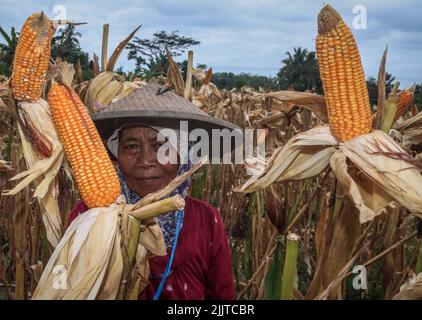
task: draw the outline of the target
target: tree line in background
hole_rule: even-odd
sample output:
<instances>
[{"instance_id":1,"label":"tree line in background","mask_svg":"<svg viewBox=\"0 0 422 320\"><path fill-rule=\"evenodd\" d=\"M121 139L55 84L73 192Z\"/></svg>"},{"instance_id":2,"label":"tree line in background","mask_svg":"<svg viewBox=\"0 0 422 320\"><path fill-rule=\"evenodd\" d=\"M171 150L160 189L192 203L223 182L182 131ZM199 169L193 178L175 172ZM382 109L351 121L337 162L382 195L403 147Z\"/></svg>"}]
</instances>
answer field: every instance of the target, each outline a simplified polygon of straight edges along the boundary
<instances>
[{"instance_id":1,"label":"tree line in background","mask_svg":"<svg viewBox=\"0 0 422 320\"><path fill-rule=\"evenodd\" d=\"M286 52L286 57L281 60L281 68L275 77L245 73L235 74L231 72L217 72L213 74L212 81L217 87L227 89L239 89L244 85L255 89L274 90L287 89L299 91L310 91L322 94L323 90L315 51L310 51L299 47L293 48L293 52ZM168 69L167 50L174 57L178 57L184 54L189 48L201 44L192 38L180 35L178 30L170 33L163 31L156 31L150 40L136 37L127 45L128 53L128 59L135 62L134 75L146 80L165 75ZM74 25L59 30L52 40L52 59L59 57L66 62L81 65L84 80L92 79L92 60L87 52L83 51L80 45L79 40L81 33L75 31ZM3 39L0 43L0 74L10 76L13 58L19 35L13 26L8 34L0 25L0 33ZM376 105L377 89L376 78L370 77L367 81L369 95L372 103ZM415 92L415 102L419 108L422 108L422 84L417 84ZM390 90L396 78L387 72L386 77L386 90ZM178 63L184 77L186 75L187 60ZM197 64L197 68L207 69L206 64ZM121 66L116 72L126 75Z\"/></svg>"}]
</instances>

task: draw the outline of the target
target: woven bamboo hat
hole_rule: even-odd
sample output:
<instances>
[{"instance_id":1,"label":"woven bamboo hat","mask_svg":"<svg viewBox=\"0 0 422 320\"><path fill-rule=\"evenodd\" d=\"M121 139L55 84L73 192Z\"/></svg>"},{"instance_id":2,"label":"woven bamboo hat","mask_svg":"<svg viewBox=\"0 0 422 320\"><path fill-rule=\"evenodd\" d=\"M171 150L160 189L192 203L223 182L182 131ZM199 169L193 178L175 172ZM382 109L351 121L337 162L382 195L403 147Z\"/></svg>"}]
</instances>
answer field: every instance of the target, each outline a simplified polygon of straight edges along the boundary
<instances>
[{"instance_id":1,"label":"woven bamboo hat","mask_svg":"<svg viewBox=\"0 0 422 320\"><path fill-rule=\"evenodd\" d=\"M188 127L189 131L198 128L202 128L206 130L211 134L211 129L240 129L237 125L211 116L201 110L189 101L178 95L173 90L163 91L164 87L154 82L151 82L143 87L137 89L127 96L111 104L105 109L100 112L93 114L92 118L97 127L102 138L106 139L118 128L124 125L131 124L138 122L147 125L152 125L171 128L179 128L181 119L188 121Z\"/></svg>"}]
</instances>

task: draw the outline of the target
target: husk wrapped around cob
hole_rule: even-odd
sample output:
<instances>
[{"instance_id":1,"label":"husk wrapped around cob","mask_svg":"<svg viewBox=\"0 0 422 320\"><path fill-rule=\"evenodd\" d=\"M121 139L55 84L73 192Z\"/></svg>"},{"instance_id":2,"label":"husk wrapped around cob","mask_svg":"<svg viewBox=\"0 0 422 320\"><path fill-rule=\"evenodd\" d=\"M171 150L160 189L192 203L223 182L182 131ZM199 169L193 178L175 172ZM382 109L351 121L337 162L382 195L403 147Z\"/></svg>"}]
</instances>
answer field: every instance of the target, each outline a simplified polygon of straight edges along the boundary
<instances>
[{"instance_id":1,"label":"husk wrapped around cob","mask_svg":"<svg viewBox=\"0 0 422 320\"><path fill-rule=\"evenodd\" d=\"M4 84L2 88L3 92L11 91L14 99L2 94L3 101L17 118L18 130L22 146L23 153L28 170L17 174L12 180L23 179L12 190L6 191L4 195L15 195L31 184L34 183L36 187L34 197L38 199L42 213L42 217L46 231L48 240L53 247L57 246L62 234L62 224L58 204L58 182L56 178L63 161L64 155L63 149L52 121L49 106L42 96L50 55L53 30L51 22L44 13L34 13L26 21L21 31L14 58L11 82L11 89Z\"/></svg>"},{"instance_id":2,"label":"husk wrapped around cob","mask_svg":"<svg viewBox=\"0 0 422 320\"><path fill-rule=\"evenodd\" d=\"M396 142L384 132L376 130L371 132L371 116L363 72L357 47L352 35L340 16L332 7L327 5L322 9L318 19L319 34L317 40L317 48L326 101L329 124L316 127L296 135L283 146L275 150L264 169L259 171L235 191L250 192L266 188L273 183L307 179L317 176L330 165L337 179L360 213L359 220L362 223L372 220L378 215L389 212L399 204L405 207L415 214L422 217L422 177L420 173L420 165Z\"/></svg>"},{"instance_id":3,"label":"husk wrapped around cob","mask_svg":"<svg viewBox=\"0 0 422 320\"><path fill-rule=\"evenodd\" d=\"M140 292L148 285L149 269L148 257L166 255L166 249L161 229L154 219L157 215L176 210L182 210L185 204L184 200L178 195L163 200L159 200L168 195L202 166L201 162L182 175L177 177L166 187L154 193L148 195L134 205L125 203L125 198L121 195L116 202L107 208L93 208L76 218L69 227L53 253L41 277L32 299L138 299Z\"/></svg>"},{"instance_id":4,"label":"husk wrapped around cob","mask_svg":"<svg viewBox=\"0 0 422 320\"><path fill-rule=\"evenodd\" d=\"M63 163L64 153L62 145L59 139L52 120L48 103L44 100L40 99L36 102L32 103L24 102L19 104L17 118L18 116L18 130L22 146L23 153L28 170L19 173L10 180L23 179L11 190L7 190L2 194L7 195L15 195L34 182L35 188L34 197L38 199L41 209L43 222L45 227L48 240L53 247L57 245L62 235L62 223L58 203L59 190L58 185L57 175Z\"/></svg>"},{"instance_id":5,"label":"husk wrapped around cob","mask_svg":"<svg viewBox=\"0 0 422 320\"><path fill-rule=\"evenodd\" d=\"M44 299L65 300L89 300L137 299L139 294L147 286L149 273L148 257L167 254L163 236L160 227L153 218L157 215L184 208L184 201L179 195L142 207L125 204L125 200L122 195L117 202L106 208L93 208L77 217L68 228L65 234L53 253L41 277L33 296L34 300ZM139 216L140 220L135 219L132 215Z\"/></svg>"}]
</instances>

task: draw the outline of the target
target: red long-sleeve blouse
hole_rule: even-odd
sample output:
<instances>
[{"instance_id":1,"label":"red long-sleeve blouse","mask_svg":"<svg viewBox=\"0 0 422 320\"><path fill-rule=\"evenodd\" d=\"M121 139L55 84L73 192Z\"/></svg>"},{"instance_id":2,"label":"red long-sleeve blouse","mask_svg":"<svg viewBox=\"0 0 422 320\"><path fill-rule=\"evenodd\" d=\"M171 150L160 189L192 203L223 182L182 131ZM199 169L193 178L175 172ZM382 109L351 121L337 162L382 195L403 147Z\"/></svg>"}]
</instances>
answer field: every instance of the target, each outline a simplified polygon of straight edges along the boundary
<instances>
[{"instance_id":1,"label":"red long-sleeve blouse","mask_svg":"<svg viewBox=\"0 0 422 320\"><path fill-rule=\"evenodd\" d=\"M190 197L186 197L185 213L171 270L159 299L179 300L226 299L235 299L235 293L230 251L222 220L218 210L205 202ZM166 256L150 258L150 283L143 292L140 299L152 299L161 279L158 275L163 274L170 256L170 249ZM88 209L84 203L80 202L72 211L69 218L69 224L80 214Z\"/></svg>"}]
</instances>

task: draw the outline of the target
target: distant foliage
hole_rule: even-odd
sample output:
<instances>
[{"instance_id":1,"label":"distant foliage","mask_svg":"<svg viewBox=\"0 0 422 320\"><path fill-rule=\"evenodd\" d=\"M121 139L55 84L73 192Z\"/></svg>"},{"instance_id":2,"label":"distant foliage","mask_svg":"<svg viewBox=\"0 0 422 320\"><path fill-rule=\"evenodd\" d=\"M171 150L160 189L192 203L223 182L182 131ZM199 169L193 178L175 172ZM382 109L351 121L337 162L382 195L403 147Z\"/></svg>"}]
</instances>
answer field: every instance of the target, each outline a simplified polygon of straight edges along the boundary
<instances>
[{"instance_id":1,"label":"distant foliage","mask_svg":"<svg viewBox=\"0 0 422 320\"><path fill-rule=\"evenodd\" d=\"M322 93L322 83L320 78L319 69L316 57L316 52L298 47L299 48L294 48L294 53L286 52L287 58L282 60L282 66L277 75L278 84L281 89L286 89L292 86L296 91L315 90L319 93Z\"/></svg>"},{"instance_id":2,"label":"distant foliage","mask_svg":"<svg viewBox=\"0 0 422 320\"><path fill-rule=\"evenodd\" d=\"M219 88L223 89L232 89L234 88L239 89L243 86L247 86L252 88L257 89L261 88L269 90L277 90L277 79L273 77L270 77L258 75L254 75L246 73L235 74L231 72L222 72L213 74L211 81Z\"/></svg>"},{"instance_id":3,"label":"distant foliage","mask_svg":"<svg viewBox=\"0 0 422 320\"><path fill-rule=\"evenodd\" d=\"M0 43L0 74L7 75L5 76L10 76L12 71L13 59L19 36L19 33L16 32L14 27L11 28L10 35L0 26L0 33L5 43Z\"/></svg>"},{"instance_id":4,"label":"distant foliage","mask_svg":"<svg viewBox=\"0 0 422 320\"><path fill-rule=\"evenodd\" d=\"M140 74L142 78L148 80L154 77L166 74L168 67L166 52L166 47L174 58L181 55L192 46L198 45L201 43L192 38L179 35L179 31L172 31L170 34L165 31L159 31L155 32L152 39L147 39L135 37L127 46L129 50L128 57L129 60L135 60L136 64L136 72Z\"/></svg>"},{"instance_id":5,"label":"distant foliage","mask_svg":"<svg viewBox=\"0 0 422 320\"><path fill-rule=\"evenodd\" d=\"M53 37L52 42L52 57L54 61L58 57L62 58L63 61L70 63L76 64L79 58L82 69L84 80L92 78L91 64L90 66L89 54L81 49L78 38L82 37L80 32L75 32L75 28L74 25L70 25L65 28L60 30L57 35Z\"/></svg>"},{"instance_id":6,"label":"distant foliage","mask_svg":"<svg viewBox=\"0 0 422 320\"><path fill-rule=\"evenodd\" d=\"M414 101L417 106L419 111L421 111L422 109L422 84L417 84L415 90L415 99Z\"/></svg>"}]
</instances>

